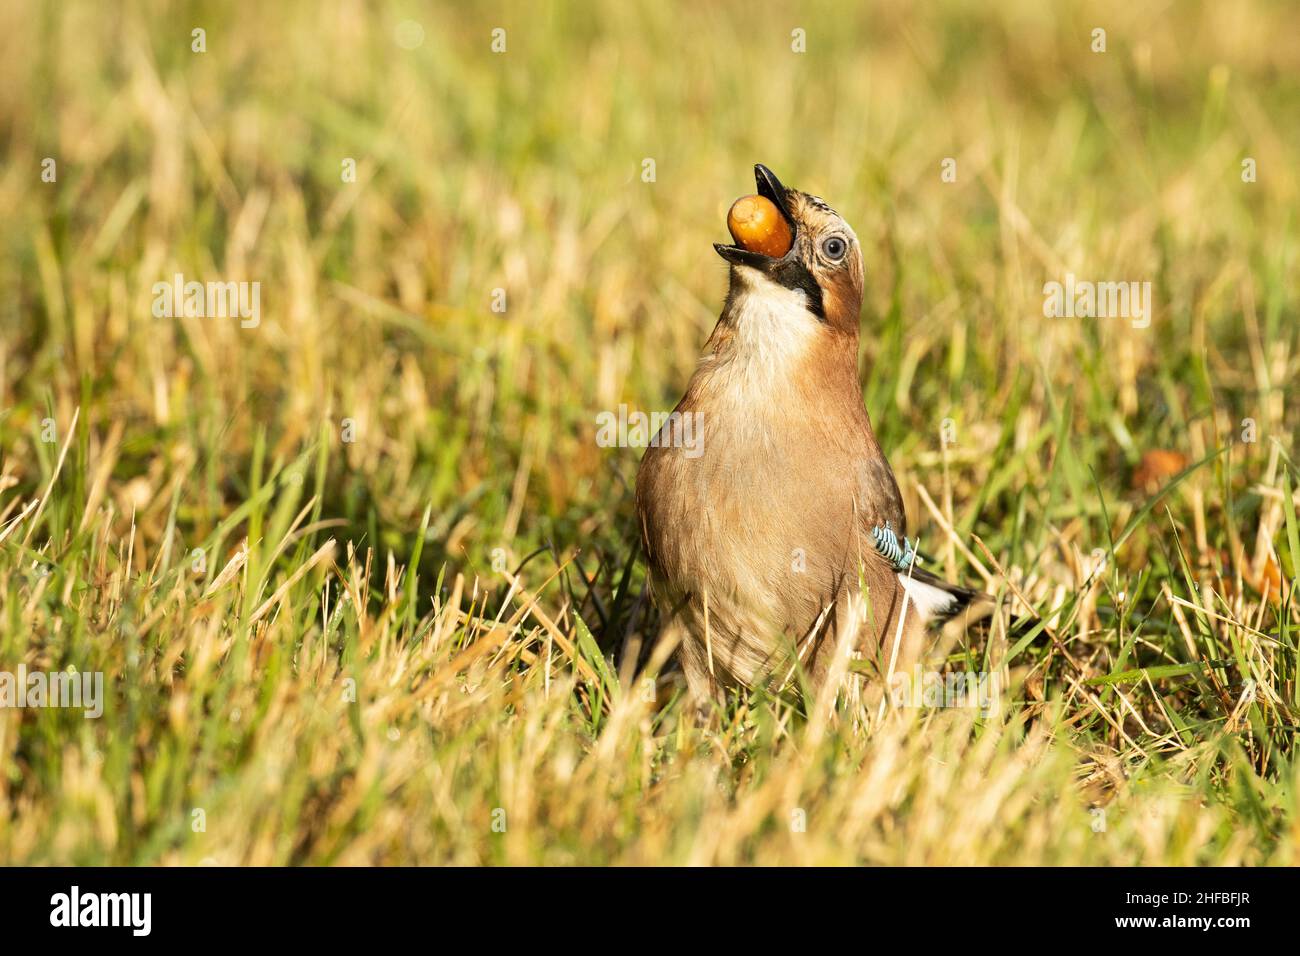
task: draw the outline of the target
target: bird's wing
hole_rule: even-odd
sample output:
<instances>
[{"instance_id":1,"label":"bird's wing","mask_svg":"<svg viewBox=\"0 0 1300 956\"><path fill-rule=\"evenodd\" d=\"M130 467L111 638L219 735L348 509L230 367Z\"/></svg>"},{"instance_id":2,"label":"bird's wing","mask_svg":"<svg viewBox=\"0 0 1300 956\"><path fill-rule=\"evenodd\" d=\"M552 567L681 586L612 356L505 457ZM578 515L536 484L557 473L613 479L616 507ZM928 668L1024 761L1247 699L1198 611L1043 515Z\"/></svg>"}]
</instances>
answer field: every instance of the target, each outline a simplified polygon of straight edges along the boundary
<instances>
[{"instance_id":1,"label":"bird's wing","mask_svg":"<svg viewBox=\"0 0 1300 956\"><path fill-rule=\"evenodd\" d=\"M871 528L888 523L899 536L906 533L906 516L900 491L889 463L877 449L874 454L865 456L858 461L858 499L856 503L860 526L865 530L869 542Z\"/></svg>"}]
</instances>

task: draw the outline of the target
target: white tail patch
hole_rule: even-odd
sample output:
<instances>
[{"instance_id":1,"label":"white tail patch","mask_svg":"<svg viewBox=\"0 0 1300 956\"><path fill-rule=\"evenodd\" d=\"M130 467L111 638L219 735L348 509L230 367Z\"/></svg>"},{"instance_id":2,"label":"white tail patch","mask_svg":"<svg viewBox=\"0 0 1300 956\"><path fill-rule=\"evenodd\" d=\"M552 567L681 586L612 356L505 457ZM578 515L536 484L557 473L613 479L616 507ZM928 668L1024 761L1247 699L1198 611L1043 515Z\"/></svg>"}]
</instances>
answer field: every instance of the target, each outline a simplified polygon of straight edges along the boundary
<instances>
[{"instance_id":1,"label":"white tail patch","mask_svg":"<svg viewBox=\"0 0 1300 956\"><path fill-rule=\"evenodd\" d=\"M959 601L957 596L945 589L910 577L905 573L898 573L898 579L910 597L912 603L923 618L928 619L945 616L958 610Z\"/></svg>"}]
</instances>

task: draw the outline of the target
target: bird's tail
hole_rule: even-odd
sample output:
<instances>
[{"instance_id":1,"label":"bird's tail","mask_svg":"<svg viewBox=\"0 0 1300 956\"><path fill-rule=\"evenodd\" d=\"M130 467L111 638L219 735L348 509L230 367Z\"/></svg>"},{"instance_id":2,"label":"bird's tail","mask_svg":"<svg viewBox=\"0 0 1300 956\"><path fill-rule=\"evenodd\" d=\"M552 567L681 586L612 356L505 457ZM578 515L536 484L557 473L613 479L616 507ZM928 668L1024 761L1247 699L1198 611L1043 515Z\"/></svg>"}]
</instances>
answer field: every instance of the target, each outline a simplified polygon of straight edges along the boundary
<instances>
[{"instance_id":1,"label":"bird's tail","mask_svg":"<svg viewBox=\"0 0 1300 956\"><path fill-rule=\"evenodd\" d=\"M951 583L924 569L917 567L912 567L907 570L898 572L898 577L911 602L924 619L937 623L944 623L969 610L975 610L986 603L990 609L994 606L992 598L982 592Z\"/></svg>"},{"instance_id":2,"label":"bird's tail","mask_svg":"<svg viewBox=\"0 0 1300 956\"><path fill-rule=\"evenodd\" d=\"M932 573L918 568L909 572L899 572L899 579L917 610L927 622L936 627L942 627L960 619L963 627L980 624L992 618L997 609L997 604L993 597L983 592L950 583ZM1006 623L1008 639L1016 640L1026 637L1042 638L1044 634L1051 635L1041 618L1011 614Z\"/></svg>"}]
</instances>

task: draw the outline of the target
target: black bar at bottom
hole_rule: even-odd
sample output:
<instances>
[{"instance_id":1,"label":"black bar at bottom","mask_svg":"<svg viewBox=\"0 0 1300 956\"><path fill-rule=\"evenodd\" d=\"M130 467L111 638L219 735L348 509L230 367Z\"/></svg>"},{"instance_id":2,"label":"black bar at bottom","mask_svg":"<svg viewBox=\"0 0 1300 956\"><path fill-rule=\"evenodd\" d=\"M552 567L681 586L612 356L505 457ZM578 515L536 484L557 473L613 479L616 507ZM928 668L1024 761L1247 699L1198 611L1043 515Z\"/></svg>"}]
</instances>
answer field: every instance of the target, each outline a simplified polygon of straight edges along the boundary
<instances>
[{"instance_id":1,"label":"black bar at bottom","mask_svg":"<svg viewBox=\"0 0 1300 956\"><path fill-rule=\"evenodd\" d=\"M1037 928L1058 935L1196 933L1227 940L1244 931L1290 928L1294 872L1253 869L675 869L227 869L35 868L0 870L0 910L7 944L28 937L93 936L128 943L147 939L208 944L283 941L299 944L373 943L396 930L446 942L467 932L550 937L563 933L664 933L664 940L710 927L709 938L774 942L774 938L815 941L844 934L867 943L873 931L906 934L912 927L932 941L936 930L959 939L971 933L1013 931L1022 941Z\"/></svg>"}]
</instances>

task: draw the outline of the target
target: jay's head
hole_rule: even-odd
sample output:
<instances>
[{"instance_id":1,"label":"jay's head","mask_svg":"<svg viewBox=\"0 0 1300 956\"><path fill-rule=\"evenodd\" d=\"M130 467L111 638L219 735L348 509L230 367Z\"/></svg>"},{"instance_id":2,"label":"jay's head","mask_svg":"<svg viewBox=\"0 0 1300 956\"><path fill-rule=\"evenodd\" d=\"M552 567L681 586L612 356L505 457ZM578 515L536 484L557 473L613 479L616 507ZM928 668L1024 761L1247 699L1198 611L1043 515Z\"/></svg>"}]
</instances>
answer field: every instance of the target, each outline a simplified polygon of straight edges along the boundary
<instances>
[{"instance_id":1,"label":"jay's head","mask_svg":"<svg viewBox=\"0 0 1300 956\"><path fill-rule=\"evenodd\" d=\"M777 258L736 245L714 244L717 253L730 264L731 297L763 295L766 290L787 300L792 293L815 320L834 330L856 335L864 281L862 253L857 237L847 222L822 199L783 185L766 165L755 165L757 192L775 205L793 233L793 241L787 253Z\"/></svg>"}]
</instances>

